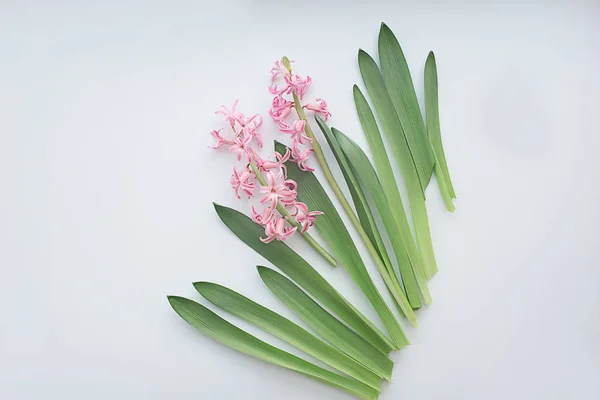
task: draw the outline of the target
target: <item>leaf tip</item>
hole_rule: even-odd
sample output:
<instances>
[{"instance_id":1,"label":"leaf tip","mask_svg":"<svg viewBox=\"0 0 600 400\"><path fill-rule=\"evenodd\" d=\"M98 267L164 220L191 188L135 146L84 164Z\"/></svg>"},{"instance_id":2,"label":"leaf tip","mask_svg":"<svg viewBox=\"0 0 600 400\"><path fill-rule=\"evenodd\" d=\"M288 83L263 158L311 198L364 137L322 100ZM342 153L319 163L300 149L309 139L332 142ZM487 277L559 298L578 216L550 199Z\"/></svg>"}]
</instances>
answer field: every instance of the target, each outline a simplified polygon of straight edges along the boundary
<instances>
[{"instance_id":1,"label":"leaf tip","mask_svg":"<svg viewBox=\"0 0 600 400\"><path fill-rule=\"evenodd\" d=\"M198 282L193 282L192 284L197 291L199 287L201 287L200 288L209 284L209 282L203 281L196 281Z\"/></svg>"},{"instance_id":2,"label":"leaf tip","mask_svg":"<svg viewBox=\"0 0 600 400\"><path fill-rule=\"evenodd\" d=\"M173 307L175 303L179 302L182 298L179 296L171 295L167 295L167 298L171 306Z\"/></svg>"}]
</instances>

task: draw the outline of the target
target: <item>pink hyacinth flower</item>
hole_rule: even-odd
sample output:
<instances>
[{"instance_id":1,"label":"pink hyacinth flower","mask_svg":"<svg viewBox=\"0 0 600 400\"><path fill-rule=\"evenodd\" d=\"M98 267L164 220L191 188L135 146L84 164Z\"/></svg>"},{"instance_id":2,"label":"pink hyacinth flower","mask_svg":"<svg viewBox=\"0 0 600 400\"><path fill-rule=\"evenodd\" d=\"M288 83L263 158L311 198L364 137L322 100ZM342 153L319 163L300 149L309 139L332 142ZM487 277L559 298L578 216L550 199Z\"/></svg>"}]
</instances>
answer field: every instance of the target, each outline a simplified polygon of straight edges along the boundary
<instances>
[{"instance_id":1,"label":"pink hyacinth flower","mask_svg":"<svg viewBox=\"0 0 600 400\"><path fill-rule=\"evenodd\" d=\"M309 212L306 204L300 202L296 202L296 207L298 211L296 217L297 221L302 225L301 233L305 233L310 227L314 225L316 218L316 216L325 214L319 211L315 211Z\"/></svg>"},{"instance_id":2,"label":"pink hyacinth flower","mask_svg":"<svg viewBox=\"0 0 600 400\"><path fill-rule=\"evenodd\" d=\"M288 87L286 91L287 94L293 93L297 95L301 100L312 81L310 77L303 78L299 75L290 75L292 74L284 76L284 79Z\"/></svg>"},{"instance_id":3,"label":"pink hyacinth flower","mask_svg":"<svg viewBox=\"0 0 600 400\"><path fill-rule=\"evenodd\" d=\"M281 169L276 175L271 171L266 172L267 186L260 186L260 192L264 195L260 203L268 204L272 209L276 208L278 202L281 202L283 205L292 204L296 201L296 190L297 186L296 181L284 179Z\"/></svg>"},{"instance_id":4,"label":"pink hyacinth flower","mask_svg":"<svg viewBox=\"0 0 600 400\"><path fill-rule=\"evenodd\" d=\"M217 149L223 146L224 145L231 145L233 144L233 140L227 139L222 137L220 134L221 129L217 130L213 130L211 133L215 141L214 145L209 147L213 149Z\"/></svg>"},{"instance_id":5,"label":"pink hyacinth flower","mask_svg":"<svg viewBox=\"0 0 600 400\"><path fill-rule=\"evenodd\" d=\"M269 85L268 89L270 93L276 95L280 95L287 91L289 88L289 86L286 86L280 87L273 83Z\"/></svg>"},{"instance_id":6,"label":"pink hyacinth flower","mask_svg":"<svg viewBox=\"0 0 600 400\"><path fill-rule=\"evenodd\" d=\"M284 173L284 176L287 175L287 169L284 163L288 161L290 158L291 153L289 148L286 148L286 152L283 156L278 152L274 152L273 155L276 159L276 161L266 160L261 159L259 164L259 168L265 172L272 169L283 169Z\"/></svg>"},{"instance_id":7,"label":"pink hyacinth flower","mask_svg":"<svg viewBox=\"0 0 600 400\"><path fill-rule=\"evenodd\" d=\"M233 144L229 149L232 153L237 153L237 158L240 162L242 155L246 155L248 162L251 162L254 153L249 143L253 138L253 136L248 134L242 134L244 135L239 135L234 139Z\"/></svg>"},{"instance_id":8,"label":"pink hyacinth flower","mask_svg":"<svg viewBox=\"0 0 600 400\"><path fill-rule=\"evenodd\" d=\"M261 241L265 243L269 243L274 240L283 241L287 239L291 235L296 232L297 228L295 227L285 226L285 218L276 218L278 219L271 220L265 227L266 238L260 238Z\"/></svg>"},{"instance_id":9,"label":"pink hyacinth flower","mask_svg":"<svg viewBox=\"0 0 600 400\"><path fill-rule=\"evenodd\" d=\"M259 129L263 122L262 118L258 113L250 118L242 120L242 132L247 135L250 135L257 143L260 148L263 146L262 139Z\"/></svg>"},{"instance_id":10,"label":"pink hyacinth flower","mask_svg":"<svg viewBox=\"0 0 600 400\"><path fill-rule=\"evenodd\" d=\"M238 102L237 98L230 109L224 106L221 106L220 110L216 110L215 114L220 114L224 115L226 120L233 126L237 122L243 125L243 121L244 117L241 112L236 112L236 109Z\"/></svg>"},{"instance_id":11,"label":"pink hyacinth flower","mask_svg":"<svg viewBox=\"0 0 600 400\"><path fill-rule=\"evenodd\" d=\"M238 199L241 199L240 192L241 191L249 198L251 198L256 187L255 183L250 181L250 179L254 178L254 174L247 168L245 168L240 172L237 171L234 166L233 173L230 179L231 185L235 192Z\"/></svg>"},{"instance_id":12,"label":"pink hyacinth flower","mask_svg":"<svg viewBox=\"0 0 600 400\"><path fill-rule=\"evenodd\" d=\"M259 214L254 207L255 206L251 206L251 217L254 222L263 226L267 225L270 222L275 218L275 215L273 211L270 207L265 208L265 209L262 214Z\"/></svg>"},{"instance_id":13,"label":"pink hyacinth flower","mask_svg":"<svg viewBox=\"0 0 600 400\"><path fill-rule=\"evenodd\" d=\"M279 127L279 131L286 133L291 137L293 141L297 141L301 144L304 144L304 141L312 142L312 139L307 136L305 133L306 120L297 120L290 126L284 122L280 122Z\"/></svg>"},{"instance_id":14,"label":"pink hyacinth flower","mask_svg":"<svg viewBox=\"0 0 600 400\"><path fill-rule=\"evenodd\" d=\"M273 82L280 76L285 76L290 74L289 70L284 66L281 60L277 60L276 62L275 60L274 66L271 70L271 82ZM290 61L291 64L294 61Z\"/></svg>"},{"instance_id":15,"label":"pink hyacinth flower","mask_svg":"<svg viewBox=\"0 0 600 400\"><path fill-rule=\"evenodd\" d=\"M299 149L299 145L298 141L294 141L292 145L291 161L295 162L302 171L313 172L314 169L306 165L306 162L310 156L313 150L310 147L302 151Z\"/></svg>"},{"instance_id":16,"label":"pink hyacinth flower","mask_svg":"<svg viewBox=\"0 0 600 400\"><path fill-rule=\"evenodd\" d=\"M328 107L326 102L322 99L318 98L314 101L318 102L315 104L308 104L303 107L320 115L324 118L325 122L331 114L328 110L327 107Z\"/></svg>"},{"instance_id":17,"label":"pink hyacinth flower","mask_svg":"<svg viewBox=\"0 0 600 400\"><path fill-rule=\"evenodd\" d=\"M269 110L269 114L275 123L276 122L285 121L290 114L294 103L285 99L279 95L274 97L272 104L272 108Z\"/></svg>"}]
</instances>

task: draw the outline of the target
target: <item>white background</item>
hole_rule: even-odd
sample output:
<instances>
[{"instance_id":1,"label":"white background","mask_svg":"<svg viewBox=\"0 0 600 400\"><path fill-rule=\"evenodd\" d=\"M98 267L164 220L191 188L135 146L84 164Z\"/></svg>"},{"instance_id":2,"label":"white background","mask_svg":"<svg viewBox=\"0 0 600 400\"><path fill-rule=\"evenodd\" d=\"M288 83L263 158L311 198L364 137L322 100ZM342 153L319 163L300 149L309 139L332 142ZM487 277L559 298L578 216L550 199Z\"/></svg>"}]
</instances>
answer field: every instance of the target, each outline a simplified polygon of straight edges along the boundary
<instances>
[{"instance_id":1,"label":"white background","mask_svg":"<svg viewBox=\"0 0 600 400\"><path fill-rule=\"evenodd\" d=\"M170 309L166 294L184 295L206 304L190 284L203 279L224 284L296 320L262 284L253 266L266 262L240 242L219 222L210 202L214 201L246 211L246 202L235 199L228 183L233 158L226 152L210 151L210 131L223 125L213 110L238 98L242 112L264 114L266 143L278 136L266 113L271 99L267 89L271 63L284 54L296 60L296 72L314 78L310 96L326 98L334 114L330 122L366 147L353 106L351 87L360 80L355 56L359 47L375 55L379 23L384 19L401 41L421 97L423 67L428 50L435 50L438 59L442 136L458 197L456 214L446 213L434 180L428 189L428 207L440 273L430 282L435 304L419 313L420 329L406 329L413 345L395 355L394 383L385 385L380 399L600 399L600 132L598 128L600 49L599 6L594 0L518 5L452 2L386 5L384 1L352 2L265 0L252 2L133 2L0 1L0 268L0 398L9 400L50 399L350 399L345 393L227 349L196 332ZM332 270L302 243L290 242L349 299L379 324L378 318L342 269ZM291 348L269 336L247 328L272 343Z\"/></svg>"}]
</instances>

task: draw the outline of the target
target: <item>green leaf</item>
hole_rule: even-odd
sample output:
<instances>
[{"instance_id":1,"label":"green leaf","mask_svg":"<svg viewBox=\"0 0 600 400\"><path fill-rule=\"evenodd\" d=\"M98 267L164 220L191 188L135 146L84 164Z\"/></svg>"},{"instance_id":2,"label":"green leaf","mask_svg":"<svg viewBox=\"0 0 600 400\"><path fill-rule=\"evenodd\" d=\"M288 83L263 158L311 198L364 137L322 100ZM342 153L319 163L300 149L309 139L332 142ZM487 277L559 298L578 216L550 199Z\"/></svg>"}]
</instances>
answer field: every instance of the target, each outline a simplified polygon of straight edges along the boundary
<instances>
[{"instance_id":1,"label":"green leaf","mask_svg":"<svg viewBox=\"0 0 600 400\"><path fill-rule=\"evenodd\" d=\"M358 61L362 77L374 107L391 147L404 178L408 193L419 252L422 258L424 273L429 279L437 270L431 239L424 194L419 179L402 127L395 110L382 76L374 60L363 50L359 50ZM377 152L372 148L373 153ZM380 153L386 152L380 150Z\"/></svg>"},{"instance_id":2,"label":"green leaf","mask_svg":"<svg viewBox=\"0 0 600 400\"><path fill-rule=\"evenodd\" d=\"M276 296L318 334L333 345L383 378L391 380L393 362L383 353L346 326L324 309L290 280L276 271L262 266L257 266L258 271L262 279L271 292Z\"/></svg>"},{"instance_id":3,"label":"green leaf","mask_svg":"<svg viewBox=\"0 0 600 400\"><path fill-rule=\"evenodd\" d=\"M397 348L401 348L409 343L400 325L374 284L351 237L331 200L313 173L300 170L296 164L288 161L286 165L288 178L295 180L297 184L298 199L306 204L310 210L321 210L325 215L318 216L315 225L324 241L328 244L337 260L346 270L368 299L382 321ZM285 146L277 142L275 148L280 154L285 154Z\"/></svg>"},{"instance_id":4,"label":"green leaf","mask_svg":"<svg viewBox=\"0 0 600 400\"><path fill-rule=\"evenodd\" d=\"M391 261L388 254L365 195L353 171L351 166L332 131L320 117L316 116L315 118L325 137L328 142L344 176L350 191L362 225L370 239L375 245L381 258L387 269L387 274L382 271L379 272L386 284L387 288L403 316L407 317L413 326L417 326L416 317L397 277L398 274Z\"/></svg>"},{"instance_id":5,"label":"green leaf","mask_svg":"<svg viewBox=\"0 0 600 400\"><path fill-rule=\"evenodd\" d=\"M384 263L389 273L393 273L393 267L383 240L380 234L373 216L368 205L367 199L354 174L345 156L331 130L325 123L321 117L317 114L315 119L328 143L338 163L348 187L360 221L372 244L374 244L380 257Z\"/></svg>"},{"instance_id":6,"label":"green leaf","mask_svg":"<svg viewBox=\"0 0 600 400\"><path fill-rule=\"evenodd\" d=\"M377 174L381 181L365 177L364 181L371 185L375 185L370 191L375 194L382 190L388 203L380 205L379 212L383 221L395 221L399 235L405 247L405 252L415 277L424 275L424 269L422 257L418 252L395 177L374 115L366 99L358 87L354 85L353 92L357 111L361 125L373 154ZM361 170L368 176L373 174L371 165L363 151L359 147L355 156L361 160L364 166ZM418 307L420 302L412 287L406 292L413 307ZM425 284L421 282L423 296L426 304L430 304L431 298ZM404 282L414 283L414 278ZM390 214L385 213L386 204ZM354 145L349 145L348 152L352 149ZM399 263L401 258L396 253ZM352 165L357 167L358 161ZM382 185L376 185L379 181ZM381 212L388 216L384 217ZM406 274L403 272L403 279Z\"/></svg>"},{"instance_id":7,"label":"green leaf","mask_svg":"<svg viewBox=\"0 0 600 400\"><path fill-rule=\"evenodd\" d=\"M220 308L237 316L276 336L308 354L322 361L377 390L381 384L381 378L371 371L336 348L322 341L291 321L236 292L220 285L208 282L195 282L194 286L199 293L209 301Z\"/></svg>"},{"instance_id":8,"label":"green leaf","mask_svg":"<svg viewBox=\"0 0 600 400\"><path fill-rule=\"evenodd\" d=\"M427 127L427 132L429 136L436 159L435 171L444 200L448 210L452 212L455 209L451 198L457 198L450 177L441 139L438 103L438 82L436 62L434 53L430 52L426 61L424 74L425 98L425 107Z\"/></svg>"},{"instance_id":9,"label":"green leaf","mask_svg":"<svg viewBox=\"0 0 600 400\"><path fill-rule=\"evenodd\" d=\"M419 258L408 223L406 219L401 201L397 206L396 212L391 211L390 204L394 204L385 194L375 171L366 155L358 145L342 133L334 128L333 132L344 153L349 160L355 174L367 189L381 218L397 258L403 282L410 301L413 307L420 307L419 289L426 305L431 303L431 297L424 273L417 262Z\"/></svg>"},{"instance_id":10,"label":"green leaf","mask_svg":"<svg viewBox=\"0 0 600 400\"><path fill-rule=\"evenodd\" d=\"M231 231L245 243L276 266L326 307L337 315L365 339L386 354L395 348L392 342L370 321L338 292L309 264L301 257L284 243L279 241L274 241L268 244L263 243L259 238L264 234L264 229L245 215L233 209L215 204L215 209L220 218Z\"/></svg>"},{"instance_id":11,"label":"green leaf","mask_svg":"<svg viewBox=\"0 0 600 400\"><path fill-rule=\"evenodd\" d=\"M434 167L434 155L425 130L423 119L408 66L402 50L394 34L386 25L382 23L379 36L378 44L381 72L404 132L412 158L414 162L423 193L429 183Z\"/></svg>"},{"instance_id":12,"label":"green leaf","mask_svg":"<svg viewBox=\"0 0 600 400\"><path fill-rule=\"evenodd\" d=\"M362 383L326 370L302 359L268 344L240 329L222 318L207 308L191 300L176 296L168 296L169 301L175 312L191 325L209 337L233 349L276 365L292 370L353 394L365 400L376 400L378 396L378 391Z\"/></svg>"}]
</instances>

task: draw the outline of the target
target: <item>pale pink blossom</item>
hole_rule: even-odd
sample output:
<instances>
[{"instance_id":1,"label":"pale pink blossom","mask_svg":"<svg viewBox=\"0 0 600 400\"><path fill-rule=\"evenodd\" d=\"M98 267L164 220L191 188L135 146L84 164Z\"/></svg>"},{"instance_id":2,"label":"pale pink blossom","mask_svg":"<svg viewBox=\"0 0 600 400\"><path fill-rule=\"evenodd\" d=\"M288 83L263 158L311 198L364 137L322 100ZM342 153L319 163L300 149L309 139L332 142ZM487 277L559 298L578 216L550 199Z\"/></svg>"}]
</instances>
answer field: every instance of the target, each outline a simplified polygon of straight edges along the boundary
<instances>
[{"instance_id":1,"label":"pale pink blossom","mask_svg":"<svg viewBox=\"0 0 600 400\"><path fill-rule=\"evenodd\" d=\"M240 197L240 191L244 193L248 197L246 198L251 198L256 187L255 182L251 182L250 179L254 178L254 174L247 168L245 168L240 172L237 171L235 167L233 169L233 173L230 179L231 185L235 192L238 199L242 198Z\"/></svg>"},{"instance_id":2,"label":"pale pink blossom","mask_svg":"<svg viewBox=\"0 0 600 400\"><path fill-rule=\"evenodd\" d=\"M254 153L251 147L250 142L253 138L253 136L248 134L241 135L237 135L233 142L233 145L229 149L232 153L237 153L237 158L239 162L243 154L247 157L247 161L251 162Z\"/></svg>"},{"instance_id":3,"label":"pale pink blossom","mask_svg":"<svg viewBox=\"0 0 600 400\"><path fill-rule=\"evenodd\" d=\"M257 143L260 148L264 147L263 146L262 139L259 129L263 121L262 117L258 113L250 118L243 121L242 126L242 131L246 134L251 136L254 141L255 139Z\"/></svg>"},{"instance_id":4,"label":"pale pink blossom","mask_svg":"<svg viewBox=\"0 0 600 400\"><path fill-rule=\"evenodd\" d=\"M234 167L230 182L238 198L244 196L251 198L256 191L258 178L253 171L265 178L266 184L260 188L262 206L258 210L252 205L251 212L252 220L265 228L266 238L260 238L263 242L268 243L275 240L282 241L297 231L305 232L315 222L315 217L321 213L317 211L309 212L305 204L297 201L297 185L295 181L287 178L286 162L293 159L302 169L310 170L304 163L310 155L311 149L301 151L298 146L305 141L311 141L305 134L306 121L300 120L288 125L285 121L294 106L293 102L277 96L270 111L273 120L280 119L280 129L291 136L294 144L291 149L287 148L284 156L276 151L271 159L262 159L255 149L254 145L263 146L259 130L264 120L257 114L247 118L235 109L238 103L234 102L231 108L221 107L216 114L222 114L231 126L233 134L231 139L223 137L220 130L213 130L211 134L215 142L212 148L218 148L227 145L230 151L236 154L238 161L243 161L246 165L239 171ZM293 89L289 84L277 91L291 93L295 90L300 90L311 82L309 78L299 83L295 77L290 80L296 85ZM283 217L289 213L296 221L288 221ZM327 106L319 103L321 109ZM280 205L289 212L284 211L281 207L277 210ZM285 72L280 71L278 76ZM247 163L254 164L250 167Z\"/></svg>"},{"instance_id":5,"label":"pale pink blossom","mask_svg":"<svg viewBox=\"0 0 600 400\"><path fill-rule=\"evenodd\" d=\"M315 211L309 212L306 203L297 202L295 206L298 210L295 216L297 221L302 225L301 233L305 233L310 227L314 225L317 215L323 215L323 212Z\"/></svg>"},{"instance_id":6,"label":"pale pink blossom","mask_svg":"<svg viewBox=\"0 0 600 400\"><path fill-rule=\"evenodd\" d=\"M301 170L305 171L310 172L314 171L314 169L306 165L306 162L309 158L314 149L310 148L307 148L303 150L300 149L298 141L294 141L292 145L291 160L296 163Z\"/></svg>"},{"instance_id":7,"label":"pale pink blossom","mask_svg":"<svg viewBox=\"0 0 600 400\"><path fill-rule=\"evenodd\" d=\"M290 115L292 107L294 106L294 103L285 99L281 95L277 95L273 98L272 107L269 111L269 114L273 120L273 121L277 122L284 121Z\"/></svg>"},{"instance_id":8,"label":"pale pink blossom","mask_svg":"<svg viewBox=\"0 0 600 400\"><path fill-rule=\"evenodd\" d=\"M267 224L275 218L275 213L274 213L272 208L271 207L267 207L264 209L262 214L259 214L254 207L255 206L251 206L251 217L254 222L263 226Z\"/></svg>"},{"instance_id":9,"label":"pale pink blossom","mask_svg":"<svg viewBox=\"0 0 600 400\"><path fill-rule=\"evenodd\" d=\"M273 157L275 157L276 161L267 160L261 159L260 162L259 168L265 172L272 169L283 169L284 173L284 176L287 175L287 169L284 163L288 161L290 158L291 153L289 148L286 147L286 152L283 156L278 152L273 152Z\"/></svg>"},{"instance_id":10,"label":"pale pink blossom","mask_svg":"<svg viewBox=\"0 0 600 400\"><path fill-rule=\"evenodd\" d=\"M297 186L296 182L290 179L285 179L282 170L279 170L277 174L275 174L271 171L266 172L264 175L267 182L267 186L260 186L260 192L264 195L260 202L264 204L268 204L271 208L275 209L278 202L282 203L283 205L295 203L296 199L296 190Z\"/></svg>"},{"instance_id":11,"label":"pale pink blossom","mask_svg":"<svg viewBox=\"0 0 600 400\"><path fill-rule=\"evenodd\" d=\"M281 76L285 76L290 74L290 71L284 66L282 61L281 60L277 60L271 70L271 80L272 84L281 74ZM294 61L290 61L291 64Z\"/></svg>"},{"instance_id":12,"label":"pale pink blossom","mask_svg":"<svg viewBox=\"0 0 600 400\"><path fill-rule=\"evenodd\" d=\"M237 122L243 125L244 115L240 112L236 112L236 109L238 102L237 98L230 109L222 105L219 111L218 109L215 113L224 115L226 120L233 126Z\"/></svg>"},{"instance_id":13,"label":"pale pink blossom","mask_svg":"<svg viewBox=\"0 0 600 400\"><path fill-rule=\"evenodd\" d=\"M283 241L285 240L297 230L297 227L286 226L284 217L280 217L272 220L265 226L265 234L268 236L265 238L260 238L261 241L265 243L269 243L274 240Z\"/></svg>"},{"instance_id":14,"label":"pale pink blossom","mask_svg":"<svg viewBox=\"0 0 600 400\"><path fill-rule=\"evenodd\" d=\"M223 138L220 134L221 129L218 130L213 130L211 133L215 141L215 143L213 146L209 146L210 148L217 149L224 145L232 145L234 140Z\"/></svg>"},{"instance_id":15,"label":"pale pink blossom","mask_svg":"<svg viewBox=\"0 0 600 400\"><path fill-rule=\"evenodd\" d=\"M301 100L312 81L310 77L303 78L299 75L295 74L296 75L289 75L284 76L285 81L288 86L285 92L289 94L292 93L296 94Z\"/></svg>"},{"instance_id":16,"label":"pale pink blossom","mask_svg":"<svg viewBox=\"0 0 600 400\"><path fill-rule=\"evenodd\" d=\"M282 121L279 125L279 129L280 131L289 135L293 141L297 141L301 144L304 144L304 141L312 142L312 139L308 137L305 133L305 129L306 121L304 120L296 120L292 125L288 125L288 124Z\"/></svg>"},{"instance_id":17,"label":"pale pink blossom","mask_svg":"<svg viewBox=\"0 0 600 400\"><path fill-rule=\"evenodd\" d=\"M326 101L321 98L317 98L316 101L315 99L316 103L311 103L304 106L302 107L321 115L324 119L326 122L328 118L332 114L328 111L327 106L328 108Z\"/></svg>"},{"instance_id":18,"label":"pale pink blossom","mask_svg":"<svg viewBox=\"0 0 600 400\"><path fill-rule=\"evenodd\" d=\"M270 93L276 95L280 95L287 91L289 87L290 86L284 86L280 87L278 86L274 83L273 83L269 85L268 89Z\"/></svg>"}]
</instances>

